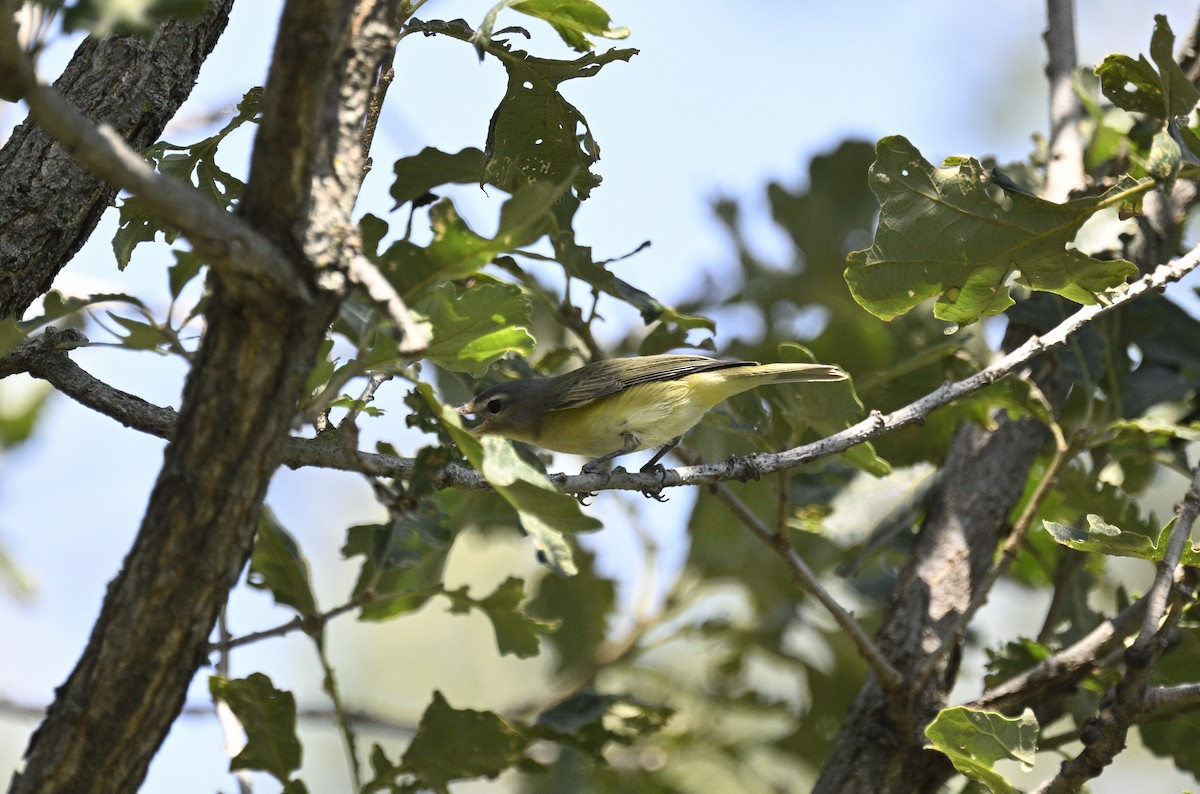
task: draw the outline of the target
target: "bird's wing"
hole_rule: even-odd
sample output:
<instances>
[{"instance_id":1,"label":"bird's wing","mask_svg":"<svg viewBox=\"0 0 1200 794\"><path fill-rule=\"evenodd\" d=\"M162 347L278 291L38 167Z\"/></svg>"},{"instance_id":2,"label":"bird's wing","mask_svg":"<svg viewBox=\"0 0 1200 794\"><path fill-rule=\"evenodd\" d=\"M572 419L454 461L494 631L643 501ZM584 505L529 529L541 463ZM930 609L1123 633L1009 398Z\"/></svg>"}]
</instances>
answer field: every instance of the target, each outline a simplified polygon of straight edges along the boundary
<instances>
[{"instance_id":1,"label":"bird's wing","mask_svg":"<svg viewBox=\"0 0 1200 794\"><path fill-rule=\"evenodd\" d=\"M559 377L559 397L547 409L556 410L580 406L609 395L615 394L640 384L678 379L701 372L732 367L754 365L755 362L718 360L702 356L666 354L623 359L613 359L594 362Z\"/></svg>"}]
</instances>

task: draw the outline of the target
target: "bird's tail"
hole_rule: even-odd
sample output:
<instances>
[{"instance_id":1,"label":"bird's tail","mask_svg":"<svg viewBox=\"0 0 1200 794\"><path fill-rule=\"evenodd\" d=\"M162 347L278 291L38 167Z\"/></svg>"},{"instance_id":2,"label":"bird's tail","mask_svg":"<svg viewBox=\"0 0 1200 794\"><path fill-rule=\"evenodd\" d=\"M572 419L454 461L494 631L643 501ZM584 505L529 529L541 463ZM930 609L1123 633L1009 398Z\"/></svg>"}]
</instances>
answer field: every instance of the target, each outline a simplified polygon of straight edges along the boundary
<instances>
[{"instance_id":1,"label":"bird's tail","mask_svg":"<svg viewBox=\"0 0 1200 794\"><path fill-rule=\"evenodd\" d=\"M838 367L821 364L793 363L771 363L745 369L745 376L754 378L758 383L819 382L840 381L848 378L847 374Z\"/></svg>"}]
</instances>

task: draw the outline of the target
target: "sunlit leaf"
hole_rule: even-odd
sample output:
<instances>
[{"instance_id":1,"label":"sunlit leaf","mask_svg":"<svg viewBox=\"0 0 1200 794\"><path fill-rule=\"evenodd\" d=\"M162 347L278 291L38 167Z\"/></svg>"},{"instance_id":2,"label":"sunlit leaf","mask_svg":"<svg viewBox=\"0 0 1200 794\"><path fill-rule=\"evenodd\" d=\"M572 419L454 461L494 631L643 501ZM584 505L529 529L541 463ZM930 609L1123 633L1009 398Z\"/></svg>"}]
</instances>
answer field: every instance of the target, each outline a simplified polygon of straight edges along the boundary
<instances>
[{"instance_id":1,"label":"sunlit leaf","mask_svg":"<svg viewBox=\"0 0 1200 794\"><path fill-rule=\"evenodd\" d=\"M1039 727L1031 709L1027 709L1019 718L1011 718L996 712L975 710L965 707L952 707L941 711L926 728L925 733L934 748L945 754L959 771L971 779L983 784L994 794L1020 794L995 768L996 761L1015 759L1025 765L1032 765L1036 751L1036 743Z\"/></svg>"},{"instance_id":2,"label":"sunlit leaf","mask_svg":"<svg viewBox=\"0 0 1200 794\"><path fill-rule=\"evenodd\" d=\"M1077 303L1092 304L1103 291L1118 286L1138 271L1130 261L1094 259L1073 247L1074 237L1085 221L1101 208L1116 206L1151 187L1154 182L1125 179L1103 195L1057 204L1015 191L1001 189L989 171L973 158L956 158L951 166L936 168L922 158L919 152L903 137L895 136L880 140L870 179L883 208L873 246L850 254L845 278L859 304L884 320L905 313L929 298L937 298L933 313L941 319L965 324L1003 311L1013 304L1007 280L1015 270L1032 289L1056 293Z\"/></svg>"}]
</instances>

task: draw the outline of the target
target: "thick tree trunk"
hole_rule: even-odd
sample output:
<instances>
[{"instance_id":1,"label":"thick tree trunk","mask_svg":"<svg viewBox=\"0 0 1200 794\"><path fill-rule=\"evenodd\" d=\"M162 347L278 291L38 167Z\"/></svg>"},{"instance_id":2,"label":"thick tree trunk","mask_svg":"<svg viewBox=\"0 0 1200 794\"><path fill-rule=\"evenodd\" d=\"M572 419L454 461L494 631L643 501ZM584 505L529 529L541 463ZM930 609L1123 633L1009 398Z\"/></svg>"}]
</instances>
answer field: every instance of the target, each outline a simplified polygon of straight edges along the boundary
<instances>
[{"instance_id":1,"label":"thick tree trunk","mask_svg":"<svg viewBox=\"0 0 1200 794\"><path fill-rule=\"evenodd\" d=\"M207 656L207 643L217 617L252 548L261 503L286 441L307 377L341 295L339 275L358 251L350 212L361 180L363 122L380 58L396 46L398 21L396 0L289 0L281 21L250 173L241 208L243 218L291 262L294 277L283 291L275 279L253 279L253 263L212 262L212 293L205 312L208 326L186 385L177 425L136 540L106 598L88 645L30 744L24 771L14 777L11 792L128 792L136 790L183 702L190 681Z\"/></svg>"}]
</instances>

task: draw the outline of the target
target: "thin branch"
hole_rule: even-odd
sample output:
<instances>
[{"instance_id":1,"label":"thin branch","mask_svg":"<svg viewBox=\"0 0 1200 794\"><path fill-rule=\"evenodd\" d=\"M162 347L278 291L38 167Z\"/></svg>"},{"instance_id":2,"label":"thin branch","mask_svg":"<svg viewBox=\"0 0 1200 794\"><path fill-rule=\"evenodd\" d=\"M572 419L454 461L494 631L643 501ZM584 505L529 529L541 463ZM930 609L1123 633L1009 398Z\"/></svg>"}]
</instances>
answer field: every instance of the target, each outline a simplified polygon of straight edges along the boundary
<instances>
[{"instance_id":1,"label":"thin branch","mask_svg":"<svg viewBox=\"0 0 1200 794\"><path fill-rule=\"evenodd\" d=\"M589 493L604 490L654 491L661 488L707 484L730 480L742 481L830 456L908 425L922 423L930 412L999 380L1037 356L1062 345L1081 328L1139 296L1164 289L1200 265L1200 245L1183 256L1110 293L1104 302L1083 307L1045 335L1031 337L1024 344L979 372L960 381L948 382L913 402L886 415L873 410L867 419L824 439L779 453L760 453L716 463L688 466L657 473L630 473L619 467L611 472L574 475L550 474L550 483L561 493ZM76 331L48 331L43 336L22 343L0 359L0 377L22 371L47 381L77 401L132 428L168 439L173 435L175 411L153 405L101 382L73 363L61 349L86 344L86 338ZM282 463L290 468L317 467L391 477L408 477L416 467L414 459L359 451L351 456L326 440L291 437L286 443ZM437 488L490 489L483 476L464 466L453 464L444 468L436 477Z\"/></svg>"},{"instance_id":2,"label":"thin branch","mask_svg":"<svg viewBox=\"0 0 1200 794\"><path fill-rule=\"evenodd\" d=\"M270 629L255 632L237 637L223 638L209 645L209 652L227 652L235 648L259 642L266 639L285 636L297 631L313 634L320 631L331 619L359 608L365 603L365 599L353 599L348 602L323 612L308 616L298 616L285 623Z\"/></svg>"},{"instance_id":3,"label":"thin branch","mask_svg":"<svg viewBox=\"0 0 1200 794\"><path fill-rule=\"evenodd\" d=\"M794 580L802 589L822 604L854 644L887 693L894 692L905 683L899 672L880 651L851 614L841 606L823 586L817 576L792 547L785 536L780 536L768 526L724 483L717 483L712 486L712 492L752 534L780 556L786 565Z\"/></svg>"},{"instance_id":4,"label":"thin branch","mask_svg":"<svg viewBox=\"0 0 1200 794\"><path fill-rule=\"evenodd\" d=\"M1096 660L1120 648L1126 637L1136 630L1144 613L1146 600L1143 596L1114 616L1100 623L1081 639L1040 662L1028 670L986 691L982 696L966 704L972 708L1001 711L1011 713L1036 704L1055 694L1075 685L1096 668Z\"/></svg>"}]
</instances>

